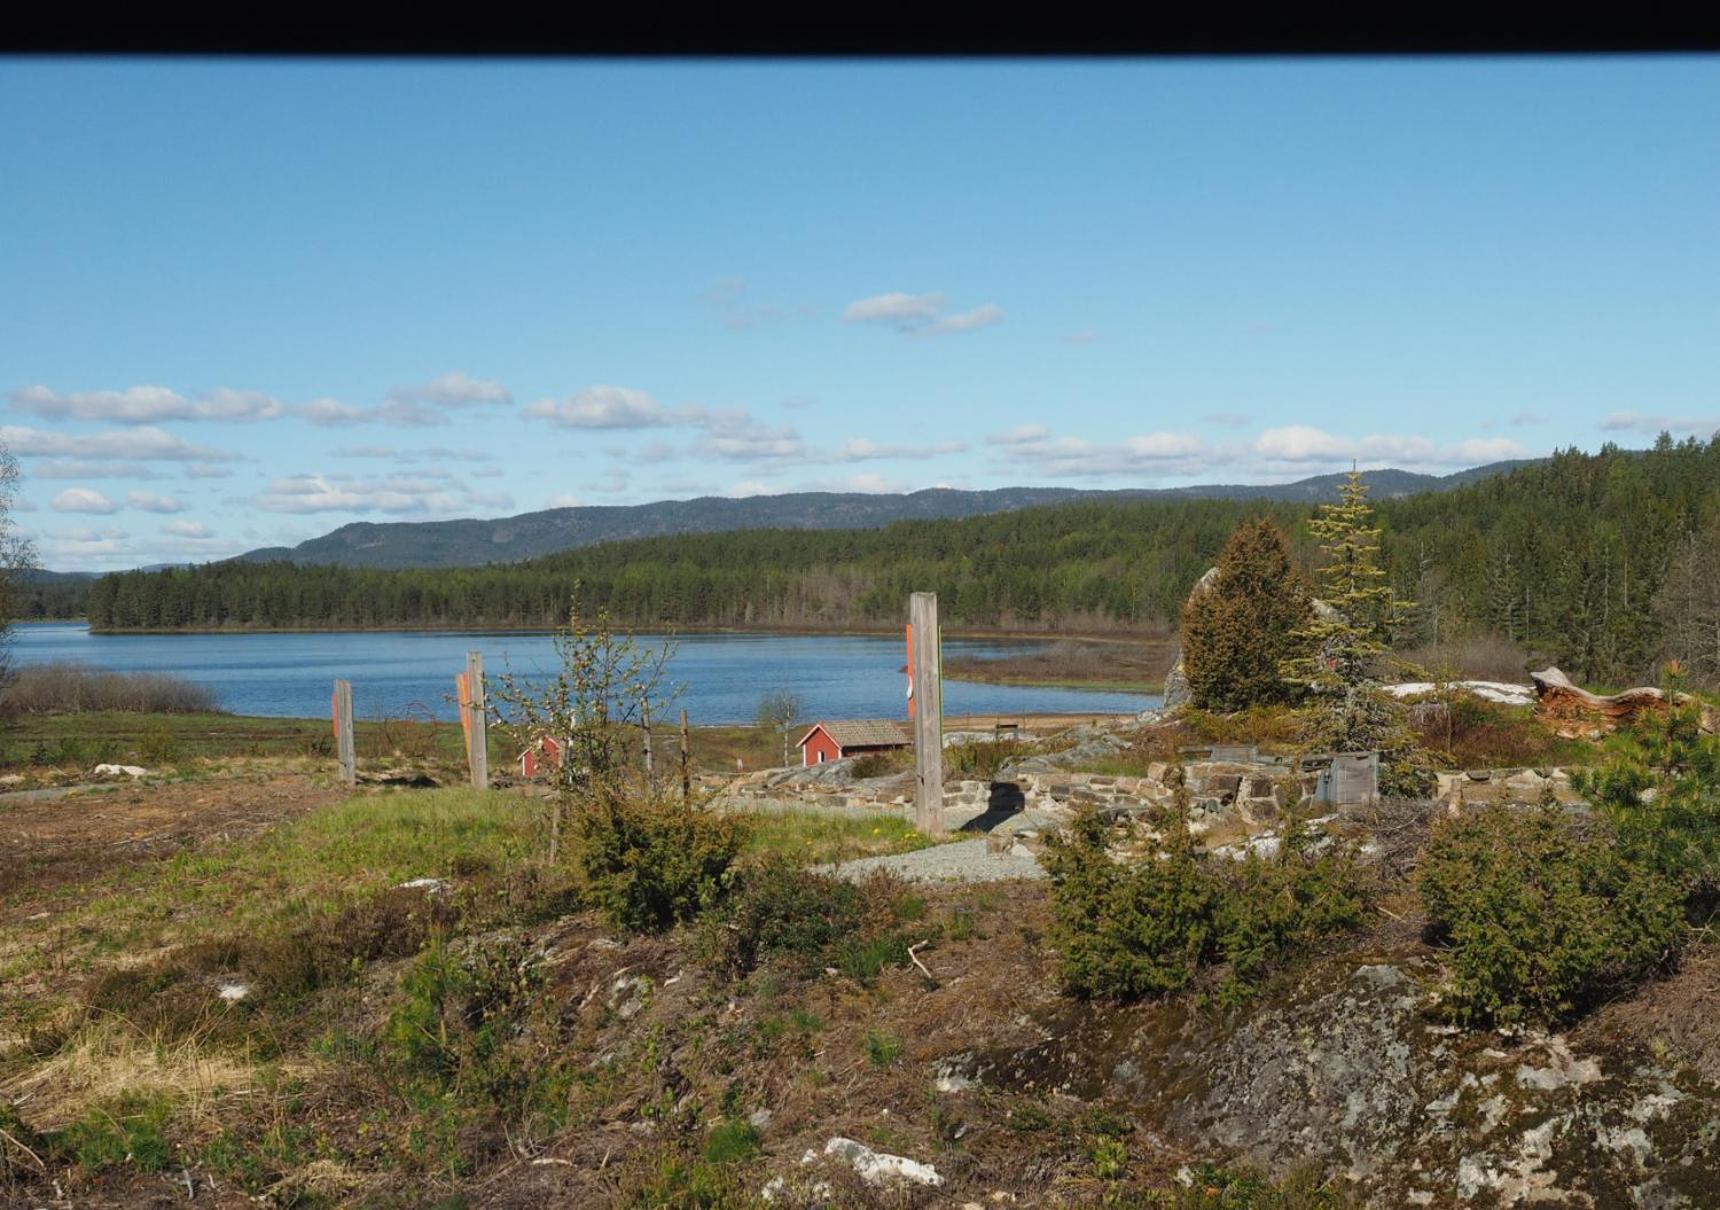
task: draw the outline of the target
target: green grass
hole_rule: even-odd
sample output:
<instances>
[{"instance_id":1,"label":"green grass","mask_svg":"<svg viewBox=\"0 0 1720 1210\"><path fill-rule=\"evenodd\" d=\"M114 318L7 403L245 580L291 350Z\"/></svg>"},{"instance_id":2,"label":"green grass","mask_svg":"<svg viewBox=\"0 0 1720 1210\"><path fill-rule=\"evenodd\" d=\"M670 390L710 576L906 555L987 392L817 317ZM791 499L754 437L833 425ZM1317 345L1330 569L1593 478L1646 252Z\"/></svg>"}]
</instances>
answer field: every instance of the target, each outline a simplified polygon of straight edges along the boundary
<instances>
[{"instance_id":1,"label":"green grass","mask_svg":"<svg viewBox=\"0 0 1720 1210\"><path fill-rule=\"evenodd\" d=\"M263 931L297 925L364 900L385 889L414 878L435 877L461 883L477 873L490 880L541 858L545 844L546 802L510 792L449 788L360 795L247 841L184 852L162 862L122 869L98 886L65 888L60 897L67 905L50 933L26 926L0 930L0 966L11 980L33 970L101 959L104 954L135 953L207 937L212 929ZM915 849L931 843L897 816L763 814L751 817L748 851L759 856L778 854L809 864Z\"/></svg>"},{"instance_id":2,"label":"green grass","mask_svg":"<svg viewBox=\"0 0 1720 1210\"><path fill-rule=\"evenodd\" d=\"M827 864L865 856L910 852L935 843L913 829L912 825L900 816L869 813L838 815L822 813L794 814L756 814L746 852L760 856L785 856L810 864Z\"/></svg>"}]
</instances>

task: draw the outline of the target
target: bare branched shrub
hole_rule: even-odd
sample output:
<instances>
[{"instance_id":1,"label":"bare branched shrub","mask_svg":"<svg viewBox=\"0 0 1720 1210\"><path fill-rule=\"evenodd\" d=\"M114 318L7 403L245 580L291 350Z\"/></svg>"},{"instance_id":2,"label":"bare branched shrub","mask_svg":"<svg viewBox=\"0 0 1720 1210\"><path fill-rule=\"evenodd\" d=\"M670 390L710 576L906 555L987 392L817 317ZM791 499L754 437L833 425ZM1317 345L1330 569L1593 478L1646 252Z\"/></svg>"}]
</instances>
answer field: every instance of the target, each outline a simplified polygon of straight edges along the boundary
<instances>
[{"instance_id":1,"label":"bare branched shrub","mask_svg":"<svg viewBox=\"0 0 1720 1210\"><path fill-rule=\"evenodd\" d=\"M0 692L0 714L66 713L104 711L151 713L201 713L219 710L214 692L185 678L165 673L119 673L68 662L27 666L16 671Z\"/></svg>"},{"instance_id":2,"label":"bare branched shrub","mask_svg":"<svg viewBox=\"0 0 1720 1210\"><path fill-rule=\"evenodd\" d=\"M1405 663L1430 670L1440 670L1455 679L1472 679L1519 683L1524 682L1533 659L1531 654L1504 636L1491 633L1481 633L1437 645L1427 645L1398 652L1399 658Z\"/></svg>"}]
</instances>

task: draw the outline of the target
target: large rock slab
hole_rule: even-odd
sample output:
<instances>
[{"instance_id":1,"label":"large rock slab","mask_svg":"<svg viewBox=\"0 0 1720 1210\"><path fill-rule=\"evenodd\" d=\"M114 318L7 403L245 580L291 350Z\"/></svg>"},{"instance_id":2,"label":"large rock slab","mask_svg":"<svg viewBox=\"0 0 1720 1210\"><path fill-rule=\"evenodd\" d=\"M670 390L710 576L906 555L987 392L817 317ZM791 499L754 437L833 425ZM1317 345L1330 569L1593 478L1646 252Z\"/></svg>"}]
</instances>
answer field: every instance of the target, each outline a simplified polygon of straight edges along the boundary
<instances>
[{"instance_id":1,"label":"large rock slab","mask_svg":"<svg viewBox=\"0 0 1720 1210\"><path fill-rule=\"evenodd\" d=\"M1241 1009L1227 1012L1189 1000L1127 1007L1066 1003L1040 1023L1045 1040L1027 1047L968 1053L946 1064L954 1075L998 1087L1121 1099L1157 1129L1227 1160L1251 1162L1281 1175L1310 1161L1335 1174L1368 1206L1707 1206L1720 1204L1720 1089L1694 1071L1631 1044L1544 1033L1510 1037L1443 1024L1430 1010L1437 970L1425 953L1400 951L1329 958Z\"/></svg>"}]
</instances>

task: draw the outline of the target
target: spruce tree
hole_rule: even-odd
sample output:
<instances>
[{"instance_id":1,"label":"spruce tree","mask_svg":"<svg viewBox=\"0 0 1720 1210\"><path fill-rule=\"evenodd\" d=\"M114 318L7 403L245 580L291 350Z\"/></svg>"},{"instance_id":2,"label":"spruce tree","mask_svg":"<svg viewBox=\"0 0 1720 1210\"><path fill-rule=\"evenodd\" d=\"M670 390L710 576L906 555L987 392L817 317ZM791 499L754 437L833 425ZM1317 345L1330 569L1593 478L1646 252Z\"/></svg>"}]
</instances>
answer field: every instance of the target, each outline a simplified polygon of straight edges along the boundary
<instances>
[{"instance_id":1,"label":"spruce tree","mask_svg":"<svg viewBox=\"0 0 1720 1210\"><path fill-rule=\"evenodd\" d=\"M1308 738L1314 744L1332 751L1380 750L1387 760L1407 754L1411 746L1402 705L1386 692L1376 676L1376 666L1389 647L1392 634L1413 605L1397 599L1380 564L1380 535L1361 475L1353 468L1339 490L1339 503L1322 505L1308 525L1325 552L1326 562L1319 572L1323 605L1300 635L1308 643L1304 652L1284 662L1283 673L1288 680L1303 685L1319 700Z\"/></svg>"},{"instance_id":2,"label":"spruce tree","mask_svg":"<svg viewBox=\"0 0 1720 1210\"><path fill-rule=\"evenodd\" d=\"M1194 706L1228 713L1257 705L1289 703L1298 689L1283 676L1282 665L1302 649L1301 633L1312 623L1308 587L1293 563L1287 538L1270 517L1262 516L1237 526L1221 552L1210 587L1187 601L1181 621L1183 664Z\"/></svg>"}]
</instances>

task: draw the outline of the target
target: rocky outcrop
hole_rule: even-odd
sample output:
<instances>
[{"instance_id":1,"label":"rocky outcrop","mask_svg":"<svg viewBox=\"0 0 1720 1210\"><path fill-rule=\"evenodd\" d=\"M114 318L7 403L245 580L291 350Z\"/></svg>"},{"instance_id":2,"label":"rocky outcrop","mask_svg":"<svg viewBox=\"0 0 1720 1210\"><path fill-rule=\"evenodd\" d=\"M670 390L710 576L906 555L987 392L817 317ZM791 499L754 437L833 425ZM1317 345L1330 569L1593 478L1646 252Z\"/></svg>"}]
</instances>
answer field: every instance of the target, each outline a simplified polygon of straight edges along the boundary
<instances>
[{"instance_id":1,"label":"rocky outcrop","mask_svg":"<svg viewBox=\"0 0 1720 1210\"><path fill-rule=\"evenodd\" d=\"M1611 695L1599 695L1577 687L1559 668L1551 667L1531 674L1537 698L1537 713L1565 738L1594 738L1632 724L1643 712L1663 711L1667 706L1665 693L1656 687L1639 687ZM1710 734L1720 731L1720 712L1704 703L1700 707L1702 729ZM1682 704L1695 700L1688 694L1679 694L1678 701Z\"/></svg>"},{"instance_id":2,"label":"rocky outcrop","mask_svg":"<svg viewBox=\"0 0 1720 1210\"><path fill-rule=\"evenodd\" d=\"M1184 1001L1119 1008L1097 1004L1063 1005L1041 1023L1046 1040L1021 1048L967 1054L945 1065L953 1077L988 1085L1122 1099L1160 1131L1206 1141L1215 1153L1282 1173L1311 1162L1336 1173L1365 1204L1385 1206L1707 1206L1720 1188L1720 1090L1674 1060L1626 1042L1544 1033L1505 1035L1444 1025L1435 1013L1438 969L1425 954L1408 950L1330 958L1243 1009L1230 1013Z\"/></svg>"}]
</instances>

